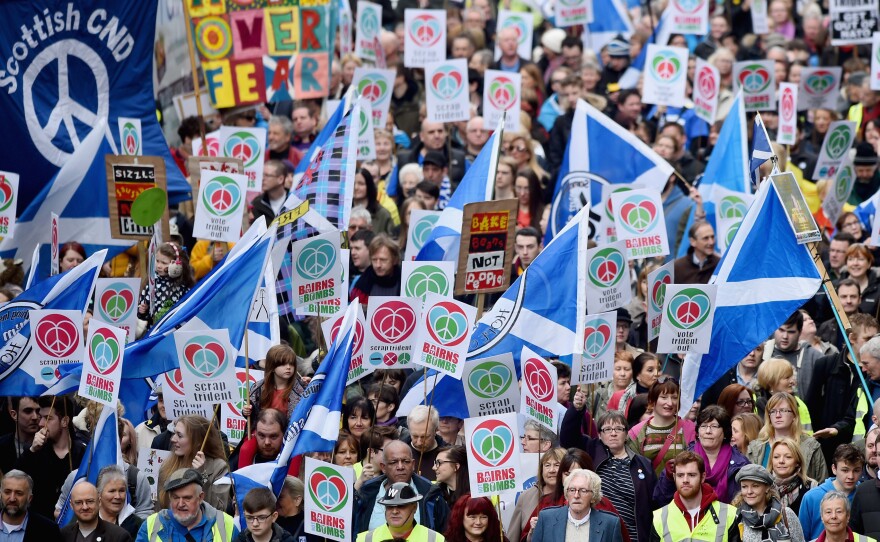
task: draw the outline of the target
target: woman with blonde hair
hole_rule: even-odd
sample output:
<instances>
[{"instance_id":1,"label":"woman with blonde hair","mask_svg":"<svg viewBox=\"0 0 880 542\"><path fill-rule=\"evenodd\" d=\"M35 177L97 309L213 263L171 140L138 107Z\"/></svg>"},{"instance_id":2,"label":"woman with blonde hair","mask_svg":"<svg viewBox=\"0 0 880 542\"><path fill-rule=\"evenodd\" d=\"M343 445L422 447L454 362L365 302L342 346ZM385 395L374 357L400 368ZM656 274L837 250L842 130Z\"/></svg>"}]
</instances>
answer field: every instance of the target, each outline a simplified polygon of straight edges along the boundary
<instances>
[{"instance_id":1,"label":"woman with blonde hair","mask_svg":"<svg viewBox=\"0 0 880 542\"><path fill-rule=\"evenodd\" d=\"M762 424L761 418L757 415L753 413L736 414L732 419L731 426L732 431L731 444L744 454L747 450L749 444L758 437Z\"/></svg>"},{"instance_id":2,"label":"woman with blonde hair","mask_svg":"<svg viewBox=\"0 0 880 542\"><path fill-rule=\"evenodd\" d=\"M159 495L157 511L169 507L169 497L164 490L165 481L178 469L193 468L202 475L204 483L205 501L218 510L225 510L229 496L229 487L225 485L215 486L214 482L229 472L225 450L217 426L211 427L211 423L207 418L197 415L188 415L178 418L171 440L171 453L160 468L158 481Z\"/></svg>"},{"instance_id":3,"label":"woman with blonde hair","mask_svg":"<svg viewBox=\"0 0 880 542\"><path fill-rule=\"evenodd\" d=\"M517 170L521 170L525 168L531 169L538 177L541 182L542 187L546 187L549 177L547 171L540 166L535 150L536 142L526 133L513 134L505 150L508 157L509 156L516 162Z\"/></svg>"},{"instance_id":4,"label":"woman with blonde hair","mask_svg":"<svg viewBox=\"0 0 880 542\"><path fill-rule=\"evenodd\" d=\"M734 524L737 528L742 542L805 542L804 534L797 514L783 503L774 487L772 475L763 467L756 465L747 465L737 473L736 480L741 486L741 491L731 504L737 507L737 517Z\"/></svg>"},{"instance_id":5,"label":"woman with blonde hair","mask_svg":"<svg viewBox=\"0 0 880 542\"><path fill-rule=\"evenodd\" d=\"M787 360L780 358L772 358L763 362L759 367L756 375L758 386L757 392L758 396L756 406L759 416L764 416L767 402L772 395L779 392L784 392L794 395L804 433L809 436L813 434L811 418L809 411L806 405L800 398L796 396L797 376L793 366Z\"/></svg>"},{"instance_id":6,"label":"woman with blonde hair","mask_svg":"<svg viewBox=\"0 0 880 542\"><path fill-rule=\"evenodd\" d=\"M773 443L782 438L789 438L798 444L805 461L806 475L816 480L824 480L827 472L827 465L819 443L816 439L805 434L803 430L797 400L794 396L786 392L777 392L767 402L764 418L764 426L760 432L757 439L751 442L747 449L747 456L751 462L768 467L772 459L771 447Z\"/></svg>"},{"instance_id":7,"label":"woman with blonde hair","mask_svg":"<svg viewBox=\"0 0 880 542\"><path fill-rule=\"evenodd\" d=\"M771 447L771 459L768 469L774 479L774 486L780 496L782 504L790 508L796 513L798 513L801 501L805 493L818 485L817 481L807 476L805 470L805 460L799 445L793 440L789 438L780 438Z\"/></svg>"}]
</instances>

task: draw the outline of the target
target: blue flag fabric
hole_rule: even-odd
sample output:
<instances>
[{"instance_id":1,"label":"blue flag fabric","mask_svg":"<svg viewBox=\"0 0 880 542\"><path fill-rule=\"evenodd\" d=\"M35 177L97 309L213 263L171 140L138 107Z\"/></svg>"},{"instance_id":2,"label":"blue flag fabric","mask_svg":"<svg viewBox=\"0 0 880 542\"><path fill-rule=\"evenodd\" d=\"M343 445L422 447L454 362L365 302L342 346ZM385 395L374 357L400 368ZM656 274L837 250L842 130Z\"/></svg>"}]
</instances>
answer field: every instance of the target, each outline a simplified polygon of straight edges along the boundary
<instances>
[{"instance_id":1,"label":"blue flag fabric","mask_svg":"<svg viewBox=\"0 0 880 542\"><path fill-rule=\"evenodd\" d=\"M464 206L471 203L491 200L494 188L495 170L500 150L500 146L503 136L500 129L495 131L484 146L467 172L446 206L441 213L435 226L416 257L416 261L457 261L460 247L462 222Z\"/></svg>"},{"instance_id":2,"label":"blue flag fabric","mask_svg":"<svg viewBox=\"0 0 880 542\"><path fill-rule=\"evenodd\" d=\"M604 46L616 36L621 33L627 40L634 31L627 10L626 3L619 0L594 0L593 4L594 16L593 22L589 23L588 28L589 32L585 33L584 38L586 47L590 47L598 54Z\"/></svg>"},{"instance_id":3,"label":"blue flag fabric","mask_svg":"<svg viewBox=\"0 0 880 542\"><path fill-rule=\"evenodd\" d=\"M771 158L774 154L766 128L761 118L760 113L755 116L755 122L750 149L750 160L749 167L752 186L756 186L760 180L758 170L761 165Z\"/></svg>"},{"instance_id":4,"label":"blue flag fabric","mask_svg":"<svg viewBox=\"0 0 880 542\"><path fill-rule=\"evenodd\" d=\"M695 400L724 374L771 334L795 311L814 295L821 285L821 278L807 247L798 244L775 189L770 181L764 181L760 186L754 201L727 251L719 263L710 283L718 285L709 354L688 354L682 369L681 412L687 412Z\"/></svg>"},{"instance_id":5,"label":"blue flag fabric","mask_svg":"<svg viewBox=\"0 0 880 542\"><path fill-rule=\"evenodd\" d=\"M142 133L141 154L164 157L171 202L189 199L191 189L171 156L156 115L152 83L152 73L157 1L120 2L115 0L8 0L0 3L0 66L0 123L5 129L5 141L16 143L0 146L0 169L21 174L19 210L25 209L85 140L90 132L100 130L113 149L120 149L118 118L123 117L140 119ZM102 117L109 120L100 128L96 125Z\"/></svg>"},{"instance_id":6,"label":"blue flag fabric","mask_svg":"<svg viewBox=\"0 0 880 542\"><path fill-rule=\"evenodd\" d=\"M636 88L645 65L647 58L647 45L651 43L664 46L668 44L669 39L672 34L670 10L664 10L647 43L643 45L639 54L631 63L618 82L620 88Z\"/></svg>"}]
</instances>

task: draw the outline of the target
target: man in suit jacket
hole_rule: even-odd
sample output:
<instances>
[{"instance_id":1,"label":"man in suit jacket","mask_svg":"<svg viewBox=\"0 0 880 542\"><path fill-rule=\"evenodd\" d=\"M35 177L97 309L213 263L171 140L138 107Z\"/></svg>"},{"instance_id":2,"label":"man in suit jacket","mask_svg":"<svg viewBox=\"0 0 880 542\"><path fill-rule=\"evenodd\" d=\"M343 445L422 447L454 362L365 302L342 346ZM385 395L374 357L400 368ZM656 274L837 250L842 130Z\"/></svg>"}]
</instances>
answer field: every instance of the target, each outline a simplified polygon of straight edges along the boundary
<instances>
[{"instance_id":1,"label":"man in suit jacket","mask_svg":"<svg viewBox=\"0 0 880 542\"><path fill-rule=\"evenodd\" d=\"M52 521L38 514L28 511L32 499L34 486L33 479L23 471L14 469L5 474L0 485L0 495L2 495L2 522L0 522L0 541L44 542L48 540L57 540L61 537L58 526ZM23 530L25 535L17 534Z\"/></svg>"},{"instance_id":2,"label":"man in suit jacket","mask_svg":"<svg viewBox=\"0 0 880 542\"><path fill-rule=\"evenodd\" d=\"M588 531L590 542L617 542L622 539L619 519L612 514L592 508L601 498L601 481L598 475L586 469L577 469L572 471L564 484L565 495L568 505L543 509L539 514L537 523L533 531L532 542L553 542L566 540L569 535L579 538L584 537L577 532Z\"/></svg>"},{"instance_id":3,"label":"man in suit jacket","mask_svg":"<svg viewBox=\"0 0 880 542\"><path fill-rule=\"evenodd\" d=\"M81 481L72 488L70 495L70 503L77 519L61 529L61 541L66 542L131 542L131 536L122 528L99 518L98 491L94 485L85 481Z\"/></svg>"}]
</instances>

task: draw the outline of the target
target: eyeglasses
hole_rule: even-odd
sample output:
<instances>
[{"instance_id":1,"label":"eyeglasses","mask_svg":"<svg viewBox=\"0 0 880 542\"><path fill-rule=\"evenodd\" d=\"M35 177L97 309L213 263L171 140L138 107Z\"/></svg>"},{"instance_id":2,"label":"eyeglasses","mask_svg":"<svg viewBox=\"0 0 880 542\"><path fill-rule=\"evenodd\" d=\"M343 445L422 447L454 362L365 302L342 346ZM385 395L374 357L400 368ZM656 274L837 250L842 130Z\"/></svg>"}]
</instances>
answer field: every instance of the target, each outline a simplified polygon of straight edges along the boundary
<instances>
[{"instance_id":1,"label":"eyeglasses","mask_svg":"<svg viewBox=\"0 0 880 542\"><path fill-rule=\"evenodd\" d=\"M92 506L96 505L97 501L96 499L87 499L85 500L80 500L72 501L73 506L79 508L86 506L92 507Z\"/></svg>"},{"instance_id":2,"label":"eyeglasses","mask_svg":"<svg viewBox=\"0 0 880 542\"><path fill-rule=\"evenodd\" d=\"M245 515L245 520L246 518L247 523L256 524L260 524L265 522L271 517L271 513L266 515L258 515L260 516L252 515Z\"/></svg>"},{"instance_id":3,"label":"eyeglasses","mask_svg":"<svg viewBox=\"0 0 880 542\"><path fill-rule=\"evenodd\" d=\"M721 426L717 424L703 424L699 426L699 429L704 431L707 430L715 431L721 429Z\"/></svg>"},{"instance_id":4,"label":"eyeglasses","mask_svg":"<svg viewBox=\"0 0 880 542\"><path fill-rule=\"evenodd\" d=\"M615 426L611 427L605 427L601 429L601 432L605 434L616 433L621 433L626 431L626 428L621 426Z\"/></svg>"},{"instance_id":5,"label":"eyeglasses","mask_svg":"<svg viewBox=\"0 0 880 542\"><path fill-rule=\"evenodd\" d=\"M773 409L768 411L771 416L773 416L787 414L793 414L794 411L790 409Z\"/></svg>"},{"instance_id":6,"label":"eyeglasses","mask_svg":"<svg viewBox=\"0 0 880 542\"><path fill-rule=\"evenodd\" d=\"M584 496L594 492L590 489L569 487L566 491L569 495L579 495Z\"/></svg>"},{"instance_id":7,"label":"eyeglasses","mask_svg":"<svg viewBox=\"0 0 880 542\"><path fill-rule=\"evenodd\" d=\"M457 463L457 462L450 460L435 460L433 464L434 464L435 467L438 467L446 463Z\"/></svg>"},{"instance_id":8,"label":"eyeglasses","mask_svg":"<svg viewBox=\"0 0 880 542\"><path fill-rule=\"evenodd\" d=\"M754 405L754 402L750 399L744 399L740 400L737 400L735 404L737 405L735 406L745 407L749 407Z\"/></svg>"},{"instance_id":9,"label":"eyeglasses","mask_svg":"<svg viewBox=\"0 0 880 542\"><path fill-rule=\"evenodd\" d=\"M537 441L542 440L538 437L534 437L526 435L521 436L521 440L528 441Z\"/></svg>"}]
</instances>

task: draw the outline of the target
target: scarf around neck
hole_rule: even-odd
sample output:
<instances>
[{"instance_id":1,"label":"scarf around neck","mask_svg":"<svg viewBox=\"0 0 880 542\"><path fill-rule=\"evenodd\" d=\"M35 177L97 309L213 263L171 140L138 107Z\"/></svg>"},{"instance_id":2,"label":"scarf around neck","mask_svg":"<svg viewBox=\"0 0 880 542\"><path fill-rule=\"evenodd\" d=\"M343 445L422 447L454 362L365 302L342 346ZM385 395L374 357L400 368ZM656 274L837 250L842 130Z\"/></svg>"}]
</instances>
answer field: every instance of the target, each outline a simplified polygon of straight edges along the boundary
<instances>
[{"instance_id":1,"label":"scarf around neck","mask_svg":"<svg viewBox=\"0 0 880 542\"><path fill-rule=\"evenodd\" d=\"M800 467L798 470L790 476L785 478L781 478L773 474L774 484L781 497L781 502L782 506L789 507L798 500L803 485L803 481L800 474Z\"/></svg>"},{"instance_id":2,"label":"scarf around neck","mask_svg":"<svg viewBox=\"0 0 880 542\"><path fill-rule=\"evenodd\" d=\"M714 465L710 469L710 462L706 453L699 441L695 445L694 450L703 460L706 471L706 483L713 487L718 497L722 502L729 503L730 497L728 494L728 467L730 466L733 450L731 446L727 443L722 444Z\"/></svg>"},{"instance_id":3,"label":"scarf around neck","mask_svg":"<svg viewBox=\"0 0 880 542\"><path fill-rule=\"evenodd\" d=\"M788 540L789 533L785 523L782 517L783 510L780 501L774 497L765 510L763 514L759 514L746 503L744 501L740 507L740 513L745 525L761 534L763 540Z\"/></svg>"}]
</instances>

